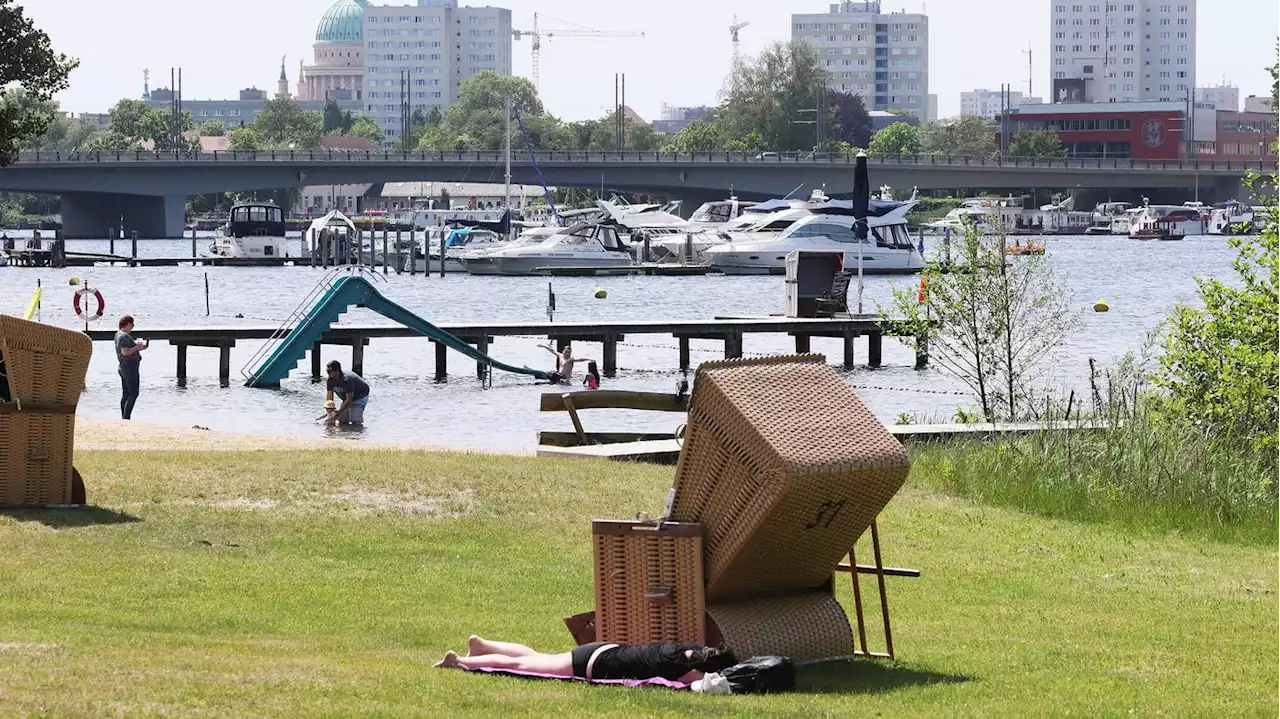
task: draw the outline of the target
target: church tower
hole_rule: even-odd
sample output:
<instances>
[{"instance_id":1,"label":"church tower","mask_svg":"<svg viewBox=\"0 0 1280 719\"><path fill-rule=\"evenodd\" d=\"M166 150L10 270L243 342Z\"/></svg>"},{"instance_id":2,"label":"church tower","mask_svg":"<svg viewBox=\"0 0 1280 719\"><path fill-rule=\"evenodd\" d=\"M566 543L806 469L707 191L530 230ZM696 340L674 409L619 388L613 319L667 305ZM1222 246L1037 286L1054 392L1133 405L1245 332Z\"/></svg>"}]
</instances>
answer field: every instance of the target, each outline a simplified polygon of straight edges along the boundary
<instances>
[{"instance_id":1,"label":"church tower","mask_svg":"<svg viewBox=\"0 0 1280 719\"><path fill-rule=\"evenodd\" d=\"M280 72L278 83L278 95L288 97L290 96L289 87L289 82L287 76L285 62L286 58L282 57Z\"/></svg>"}]
</instances>

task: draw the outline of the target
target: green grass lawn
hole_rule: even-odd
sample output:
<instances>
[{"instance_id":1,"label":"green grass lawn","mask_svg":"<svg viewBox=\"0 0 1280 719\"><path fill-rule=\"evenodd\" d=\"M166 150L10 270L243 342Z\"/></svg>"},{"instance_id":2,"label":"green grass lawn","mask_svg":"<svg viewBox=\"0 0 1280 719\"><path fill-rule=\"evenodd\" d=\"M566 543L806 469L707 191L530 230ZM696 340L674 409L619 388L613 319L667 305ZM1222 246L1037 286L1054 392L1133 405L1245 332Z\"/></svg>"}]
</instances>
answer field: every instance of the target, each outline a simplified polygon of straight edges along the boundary
<instances>
[{"instance_id":1,"label":"green grass lawn","mask_svg":"<svg viewBox=\"0 0 1280 719\"><path fill-rule=\"evenodd\" d=\"M78 453L94 510L0 512L0 715L97 716L621 716L936 716L1119 715L1275 716L1277 707L1277 557L1275 544L1221 543L1205 536L1125 533L1104 523L1078 523L985 506L932 491L926 477L913 477L880 520L887 564L921 568L922 579L889 579L898 662L856 661L805 669L801 693L767 697L719 697L474 675L429 667L447 649L462 649L470 632L558 651L572 645L561 618L592 607L589 519L659 513L672 477L670 468L467 454L281 451L236 453ZM841 600L849 604L848 576L840 577Z\"/></svg>"}]
</instances>

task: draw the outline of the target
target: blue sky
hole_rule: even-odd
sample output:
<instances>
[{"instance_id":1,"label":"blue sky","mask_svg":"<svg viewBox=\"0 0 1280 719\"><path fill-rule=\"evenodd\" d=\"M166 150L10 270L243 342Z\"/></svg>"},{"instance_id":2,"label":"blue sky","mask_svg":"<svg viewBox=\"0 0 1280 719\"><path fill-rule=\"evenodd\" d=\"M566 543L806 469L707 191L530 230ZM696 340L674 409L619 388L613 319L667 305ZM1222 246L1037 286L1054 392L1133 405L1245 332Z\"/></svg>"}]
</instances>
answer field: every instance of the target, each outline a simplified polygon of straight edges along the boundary
<instances>
[{"instance_id":1,"label":"blue sky","mask_svg":"<svg viewBox=\"0 0 1280 719\"><path fill-rule=\"evenodd\" d=\"M217 0L211 3L175 0L17 0L65 53L81 58L82 66L72 75L72 87L59 98L66 110L103 111L120 98L140 95L143 68L151 69L153 87L167 83L170 66L183 67L185 97L192 99L232 97L243 87L275 88L281 55L287 56L291 81L300 57L310 60L316 23L332 0ZM740 32L743 53L752 53L773 42L789 38L791 12L824 12L828 0L647 0L641 4L587 0L462 0L462 4L494 4L512 8L514 25L528 29L536 10L544 28L565 27L548 16L599 29L644 31L647 37L634 39L558 38L543 41L541 70L543 99L550 111L568 120L600 116L613 105L613 73L627 73L627 102L645 119L656 118L663 103L690 105L714 103L730 63L729 25L734 15L752 24ZM960 92L976 88L996 89L1004 82L1026 92L1028 46L1033 50L1035 93L1042 96L1049 83L1049 0L884 0L884 11L926 11L930 17L930 92L938 94L942 116L958 113ZM1241 87L1241 95L1269 95L1269 77L1262 68L1273 61L1280 13L1276 0L1199 0L1197 84L1203 86L1227 80ZM531 68L528 39L513 44L515 74L528 76Z\"/></svg>"}]
</instances>

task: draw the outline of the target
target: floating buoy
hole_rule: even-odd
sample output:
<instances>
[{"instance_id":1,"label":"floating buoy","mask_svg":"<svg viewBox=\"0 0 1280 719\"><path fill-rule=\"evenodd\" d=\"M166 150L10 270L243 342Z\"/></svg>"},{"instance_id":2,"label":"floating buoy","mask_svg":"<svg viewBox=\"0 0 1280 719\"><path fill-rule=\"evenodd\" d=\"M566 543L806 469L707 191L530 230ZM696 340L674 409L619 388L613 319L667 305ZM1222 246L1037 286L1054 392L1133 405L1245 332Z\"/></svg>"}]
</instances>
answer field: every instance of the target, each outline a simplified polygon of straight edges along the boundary
<instances>
[{"instance_id":1,"label":"floating buoy","mask_svg":"<svg viewBox=\"0 0 1280 719\"><path fill-rule=\"evenodd\" d=\"M73 277L69 279L69 285L72 286L76 286L80 284L80 279L75 277Z\"/></svg>"},{"instance_id":2,"label":"floating buoy","mask_svg":"<svg viewBox=\"0 0 1280 719\"><path fill-rule=\"evenodd\" d=\"M594 292L594 297L597 299L603 299L607 298L608 294L606 290L602 288L597 288Z\"/></svg>"},{"instance_id":3,"label":"floating buoy","mask_svg":"<svg viewBox=\"0 0 1280 719\"><path fill-rule=\"evenodd\" d=\"M1096 312L1109 312L1109 306L1106 300L1099 298L1095 303L1093 307Z\"/></svg>"}]
</instances>

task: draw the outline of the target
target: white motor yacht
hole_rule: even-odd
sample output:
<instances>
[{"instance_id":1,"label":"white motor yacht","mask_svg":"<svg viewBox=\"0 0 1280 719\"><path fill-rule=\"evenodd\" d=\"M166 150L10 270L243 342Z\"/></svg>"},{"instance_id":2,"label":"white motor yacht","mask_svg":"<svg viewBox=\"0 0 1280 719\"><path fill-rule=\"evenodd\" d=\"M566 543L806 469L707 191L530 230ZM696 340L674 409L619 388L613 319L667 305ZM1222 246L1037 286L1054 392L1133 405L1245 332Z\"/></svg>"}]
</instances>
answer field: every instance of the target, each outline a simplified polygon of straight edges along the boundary
<instances>
[{"instance_id":1,"label":"white motor yacht","mask_svg":"<svg viewBox=\"0 0 1280 719\"><path fill-rule=\"evenodd\" d=\"M439 270L440 262L440 239L444 231L445 257L445 272L466 272L465 259L473 254L490 251L508 246L512 243L491 230L479 228L459 228L455 229L442 228L428 232L426 240L426 257L424 258L421 247L414 255L414 272L434 272Z\"/></svg>"},{"instance_id":2,"label":"white motor yacht","mask_svg":"<svg viewBox=\"0 0 1280 719\"><path fill-rule=\"evenodd\" d=\"M243 203L233 206L226 224L218 228L209 250L214 257L261 259L289 256L286 244L286 226L281 208L273 204Z\"/></svg>"},{"instance_id":3,"label":"white motor yacht","mask_svg":"<svg viewBox=\"0 0 1280 719\"><path fill-rule=\"evenodd\" d=\"M1199 209L1182 205L1148 205L1143 206L1142 211L1132 220L1129 235L1131 239L1181 240L1188 235L1204 235L1205 223L1200 214Z\"/></svg>"},{"instance_id":4,"label":"white motor yacht","mask_svg":"<svg viewBox=\"0 0 1280 719\"><path fill-rule=\"evenodd\" d=\"M856 267L860 247L864 274L903 274L917 272L925 266L925 262L907 230L906 216L917 203L913 201L899 202L871 200L868 220L869 230L866 241L859 245L855 234L852 202L834 201L807 210L784 231L772 237L728 242L710 247L704 253L707 263L725 274L784 274L786 254L796 250L843 250L845 267Z\"/></svg>"},{"instance_id":5,"label":"white motor yacht","mask_svg":"<svg viewBox=\"0 0 1280 719\"><path fill-rule=\"evenodd\" d=\"M598 223L581 223L565 228L559 228L558 232L538 243L504 248L487 253L484 257L497 273L503 275L535 275L539 268L556 267L583 267L614 268L630 266L633 260L619 239L618 232L612 224Z\"/></svg>"},{"instance_id":6,"label":"white motor yacht","mask_svg":"<svg viewBox=\"0 0 1280 719\"><path fill-rule=\"evenodd\" d=\"M516 248L531 245L539 244L566 228L555 226L541 226L527 229L513 240L495 245L486 245L465 250L458 255L458 260L468 274L477 275L495 275L500 274L489 256L499 250Z\"/></svg>"},{"instance_id":7,"label":"white motor yacht","mask_svg":"<svg viewBox=\"0 0 1280 719\"><path fill-rule=\"evenodd\" d=\"M1259 231L1261 223L1256 221L1257 216L1265 209L1261 207L1254 207L1234 200L1214 207L1211 211L1206 234L1217 235L1252 234Z\"/></svg>"}]
</instances>

